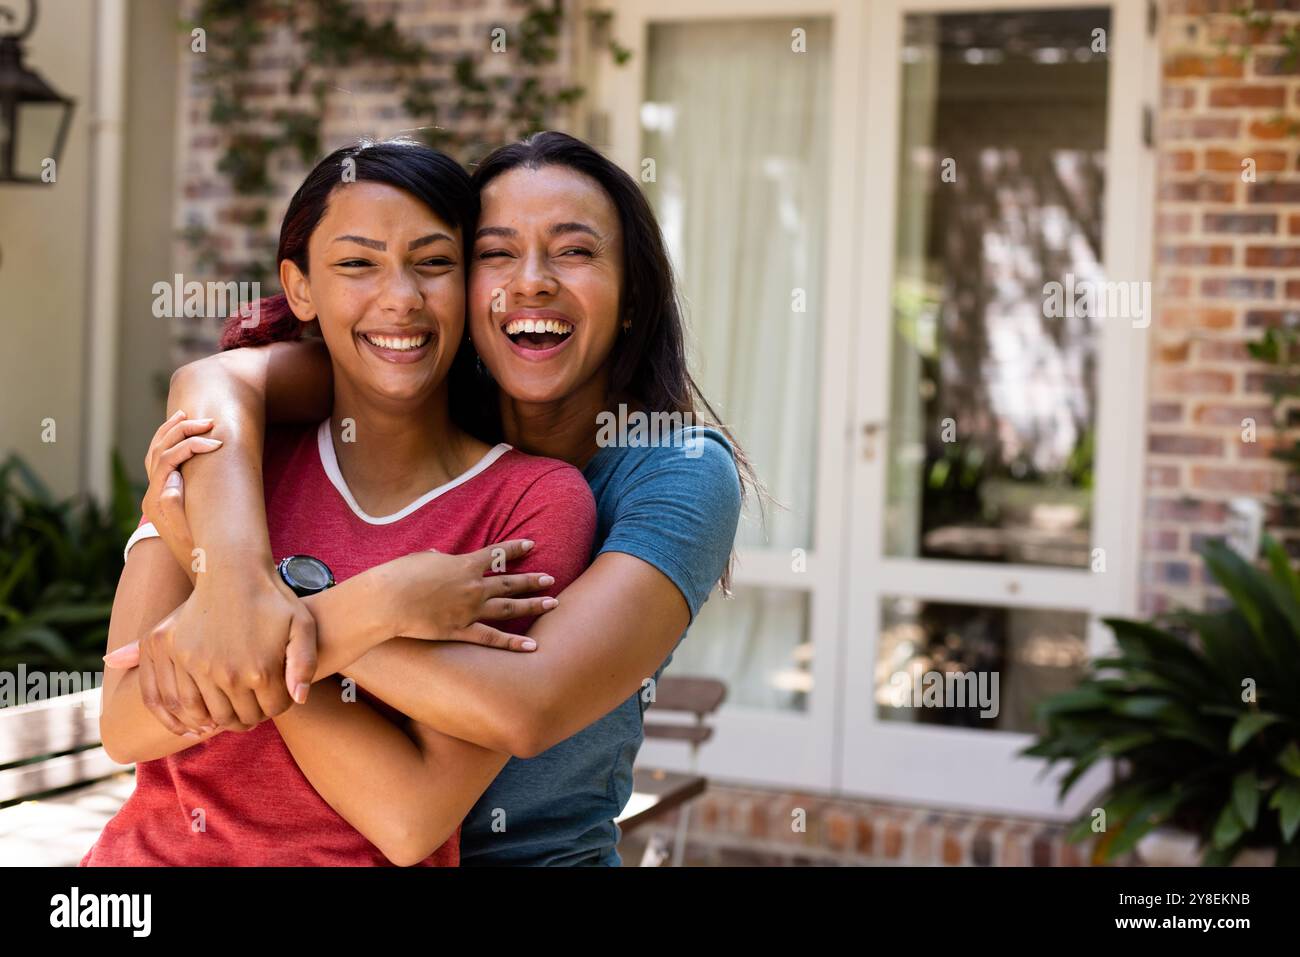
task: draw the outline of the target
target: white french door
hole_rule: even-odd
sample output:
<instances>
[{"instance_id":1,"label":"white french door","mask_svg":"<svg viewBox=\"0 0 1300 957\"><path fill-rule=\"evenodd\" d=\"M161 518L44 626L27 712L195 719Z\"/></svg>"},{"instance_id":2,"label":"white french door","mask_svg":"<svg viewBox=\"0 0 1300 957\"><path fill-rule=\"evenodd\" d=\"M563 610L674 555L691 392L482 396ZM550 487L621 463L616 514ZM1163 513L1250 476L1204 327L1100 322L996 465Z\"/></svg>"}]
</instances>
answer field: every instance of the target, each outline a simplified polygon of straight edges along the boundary
<instances>
[{"instance_id":1,"label":"white french door","mask_svg":"<svg viewBox=\"0 0 1300 957\"><path fill-rule=\"evenodd\" d=\"M607 135L599 145L643 183L659 215L680 279L693 346L693 367L706 395L737 434L781 507L768 506L765 526L751 507L741 525L733 601L712 596L669 667L669 674L708 674L725 679L730 692L700 759L704 772L727 780L831 790L835 785L844 581L841 554L846 468L850 323L842 315L855 272L853 205L860 173L855 164L862 92L858 65L864 10L860 2L775 0L634 0L613 6L612 35L633 54L625 68L604 63L595 86ZM685 766L683 749L650 741L643 747L642 760L668 768Z\"/></svg>"},{"instance_id":2,"label":"white french door","mask_svg":"<svg viewBox=\"0 0 1300 957\"><path fill-rule=\"evenodd\" d=\"M1072 684L1109 641L1101 616L1136 613L1146 325L1151 313L1107 317L1062 315L1044 305L1049 282L1096 287L1146 276L1151 166L1141 135L1147 77L1145 4L1125 1L1102 5L1052 0L877 0L871 4L862 219L879 225L864 232L855 402L857 429L851 444L849 576L841 787L846 791L929 805L1057 816L1055 780L1041 779L1041 762L1015 756L1033 737L1037 701ZM1086 799L1094 778L1077 787L1067 811ZM969 676L963 703L949 675Z\"/></svg>"},{"instance_id":3,"label":"white french door","mask_svg":"<svg viewBox=\"0 0 1300 957\"><path fill-rule=\"evenodd\" d=\"M1139 322L1046 317L1040 300L1047 280L1128 281L1146 274L1151 168L1141 137L1142 90L1150 88L1144 4L1010 0L631 0L615 5L610 34L633 53L627 66L600 65L593 98L599 144L642 183L657 208L682 283L701 386L750 451L760 475L787 508L741 526L734 601L712 596L668 672L723 677L731 692L700 760L703 772L731 781L874 796L913 803L1054 815L1054 787L1014 754L1031 739L1034 703L1070 681L1106 641L1099 617L1136 611L1145 330ZM998 677L997 711L899 697L903 677L962 670ZM681 748L647 741L642 759L668 768L686 765Z\"/></svg>"}]
</instances>

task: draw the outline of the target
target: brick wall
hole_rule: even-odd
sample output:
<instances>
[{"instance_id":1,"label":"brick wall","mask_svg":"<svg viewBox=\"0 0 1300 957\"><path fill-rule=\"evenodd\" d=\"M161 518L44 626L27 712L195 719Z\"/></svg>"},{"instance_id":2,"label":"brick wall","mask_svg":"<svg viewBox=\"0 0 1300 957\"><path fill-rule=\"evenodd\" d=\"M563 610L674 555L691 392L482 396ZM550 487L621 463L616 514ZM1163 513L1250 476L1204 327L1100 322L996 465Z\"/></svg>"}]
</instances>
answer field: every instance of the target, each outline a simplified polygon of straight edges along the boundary
<instances>
[{"instance_id":1,"label":"brick wall","mask_svg":"<svg viewBox=\"0 0 1300 957\"><path fill-rule=\"evenodd\" d=\"M256 204L235 194L217 167L227 132L209 121L213 93L204 80L205 54L191 52L189 35L178 32L181 110L177 124L177 229L198 226L212 230L222 261L273 260L279 226L286 204L308 170L293 157L279 153L272 169L277 187L265 227L247 225L247 211ZM458 134L486 143L509 142L515 135L507 119L507 92L496 93L500 107L487 116L455 110L454 64L465 53L475 60L480 75L488 79L510 72L519 40L516 28L526 9L521 0L355 0L373 21L391 17L403 37L421 42L430 52L418 75L433 82L439 124L453 126ZM322 154L361 137L385 138L429 122L403 113L394 68L369 63L347 68L330 77L332 87L321 130ZM309 95L295 99L289 92L293 37L286 23L267 22L268 36L252 59L250 100L258 108L308 107ZM574 2L570 2L564 31L556 44L557 59L540 70L542 87L552 91L573 82L579 71L576 40L581 26ZM175 359L178 364L212 352L221 323L215 319L174 320ZM248 279L237 274L214 275L189 244L178 238L174 251L175 268L189 281ZM507 53L491 52L492 29L505 27ZM569 129L571 114L555 110L547 125ZM195 0L185 4L186 22L197 21ZM466 163L479 156L457 156Z\"/></svg>"},{"instance_id":2,"label":"brick wall","mask_svg":"<svg viewBox=\"0 0 1300 957\"><path fill-rule=\"evenodd\" d=\"M868 865L953 866L1089 866L1094 839L1071 844L1064 839L1069 826L1021 818L963 813L798 792L781 792L730 785L711 781L707 792L691 804L685 866L839 866ZM661 835L671 848L678 819L675 811L660 821L632 832L622 839L618 849L625 865L637 865L650 835ZM1142 863L1131 853L1114 862L1121 867ZM796 810L802 810L803 830L792 827Z\"/></svg>"},{"instance_id":3,"label":"brick wall","mask_svg":"<svg viewBox=\"0 0 1300 957\"><path fill-rule=\"evenodd\" d=\"M1252 31L1233 12L1241 0L1164 0L1160 30L1162 81L1157 130L1159 177L1157 189L1155 290L1159 306L1152 332L1147 420L1146 519L1143 542L1143 612L1152 613L1180 605L1200 607L1206 598L1208 579L1194 549L1203 537L1225 531L1229 500L1240 495L1268 503L1284 481L1285 470L1268 456L1274 435L1265 368L1249 359L1245 346L1269 326L1300 319L1300 153L1300 74L1296 64L1285 64L1279 38L1300 24L1300 0L1255 0L1254 9L1271 14L1272 26ZM1243 441L1243 419L1258 423L1258 441ZM1245 159L1254 160L1255 182L1242 176ZM1268 508L1265 523L1270 528L1277 510ZM1235 54L1249 46L1245 61Z\"/></svg>"}]
</instances>

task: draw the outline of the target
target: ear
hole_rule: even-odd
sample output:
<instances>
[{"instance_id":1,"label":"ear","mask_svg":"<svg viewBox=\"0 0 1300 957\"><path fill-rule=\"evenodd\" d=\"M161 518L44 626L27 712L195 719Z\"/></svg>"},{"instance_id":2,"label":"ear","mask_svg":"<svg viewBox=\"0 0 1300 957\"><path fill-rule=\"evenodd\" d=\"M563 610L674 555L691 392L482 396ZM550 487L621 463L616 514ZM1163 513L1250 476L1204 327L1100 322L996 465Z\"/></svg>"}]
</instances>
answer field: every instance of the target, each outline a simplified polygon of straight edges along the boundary
<instances>
[{"instance_id":1,"label":"ear","mask_svg":"<svg viewBox=\"0 0 1300 957\"><path fill-rule=\"evenodd\" d=\"M317 316L311 295L310 284L307 277L293 260L281 260L279 268L280 283L290 309L300 321L309 322L315 320Z\"/></svg>"}]
</instances>

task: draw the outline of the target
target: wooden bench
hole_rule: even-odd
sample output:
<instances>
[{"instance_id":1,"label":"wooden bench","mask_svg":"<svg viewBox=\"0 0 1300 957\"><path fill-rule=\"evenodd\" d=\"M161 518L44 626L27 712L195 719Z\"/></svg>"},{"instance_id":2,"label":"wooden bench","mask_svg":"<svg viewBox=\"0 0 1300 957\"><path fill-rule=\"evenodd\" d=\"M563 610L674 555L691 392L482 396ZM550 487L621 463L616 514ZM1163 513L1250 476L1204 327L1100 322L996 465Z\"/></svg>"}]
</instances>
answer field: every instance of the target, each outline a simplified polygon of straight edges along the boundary
<instances>
[{"instance_id":1,"label":"wooden bench","mask_svg":"<svg viewBox=\"0 0 1300 957\"><path fill-rule=\"evenodd\" d=\"M693 718L693 723L646 720L644 724L645 738L684 743L690 746L689 773L681 773L652 768L635 767L633 793L625 809L616 820L622 832L626 834L661 819L674 810L680 809L671 857L673 866L681 866L684 858L691 801L706 790L707 780L697 773L699 748L712 737L713 729L704 722L705 717L716 712L726 697L726 684L714 679L687 677L661 677L656 685L655 700L648 711L654 714L675 713ZM669 856L667 842L656 832L649 837L640 866L661 866Z\"/></svg>"},{"instance_id":2,"label":"wooden bench","mask_svg":"<svg viewBox=\"0 0 1300 957\"><path fill-rule=\"evenodd\" d=\"M0 866L74 866L134 789L134 773L110 760L99 741L100 688L0 710ZM726 684L711 679L663 677L658 681L653 709L657 715L672 712L690 716L694 723L645 722L645 738L682 742L690 745L690 772L684 773L641 767L634 768L634 793L617 821L625 834L649 825L680 808L672 857L675 867L683 861L691 801L706 790L707 779L697 774L698 750L713 734L703 719L717 710L726 696ZM670 854L664 839L655 833L646 846L641 866L660 866Z\"/></svg>"},{"instance_id":3,"label":"wooden bench","mask_svg":"<svg viewBox=\"0 0 1300 957\"><path fill-rule=\"evenodd\" d=\"M101 692L99 688L26 704L0 709L0 866L75 866L135 786L131 771L113 762L100 745L99 726Z\"/></svg>"}]
</instances>

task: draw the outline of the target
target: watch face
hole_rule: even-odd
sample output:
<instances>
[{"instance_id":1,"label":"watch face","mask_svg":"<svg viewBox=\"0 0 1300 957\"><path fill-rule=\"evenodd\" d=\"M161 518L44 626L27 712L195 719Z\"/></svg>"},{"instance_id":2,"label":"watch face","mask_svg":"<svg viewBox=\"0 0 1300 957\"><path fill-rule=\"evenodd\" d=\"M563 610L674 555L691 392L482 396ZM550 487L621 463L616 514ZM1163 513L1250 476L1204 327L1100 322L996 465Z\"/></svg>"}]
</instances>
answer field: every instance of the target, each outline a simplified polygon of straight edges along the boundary
<instances>
[{"instance_id":1,"label":"watch face","mask_svg":"<svg viewBox=\"0 0 1300 957\"><path fill-rule=\"evenodd\" d=\"M286 558L282 564L285 580L293 588L309 594L324 590L332 584L332 575L328 567L318 559L309 556L297 555Z\"/></svg>"}]
</instances>

